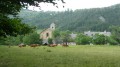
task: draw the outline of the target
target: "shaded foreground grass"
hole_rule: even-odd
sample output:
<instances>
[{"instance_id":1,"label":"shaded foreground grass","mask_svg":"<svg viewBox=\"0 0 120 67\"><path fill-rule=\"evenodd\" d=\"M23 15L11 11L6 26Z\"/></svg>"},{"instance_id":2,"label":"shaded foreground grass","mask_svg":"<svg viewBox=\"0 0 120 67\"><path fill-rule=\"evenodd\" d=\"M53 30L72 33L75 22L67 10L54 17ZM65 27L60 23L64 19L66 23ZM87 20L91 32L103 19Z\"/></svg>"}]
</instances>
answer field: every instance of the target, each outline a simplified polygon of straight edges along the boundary
<instances>
[{"instance_id":1,"label":"shaded foreground grass","mask_svg":"<svg viewBox=\"0 0 120 67\"><path fill-rule=\"evenodd\" d=\"M41 46L36 48L26 47L20 48L16 46L9 48L6 46L0 46L0 67L120 67L120 47L118 46L104 46L106 45L100 46L93 46L87 45L85 46L78 46L62 47L61 46L53 47Z\"/></svg>"}]
</instances>

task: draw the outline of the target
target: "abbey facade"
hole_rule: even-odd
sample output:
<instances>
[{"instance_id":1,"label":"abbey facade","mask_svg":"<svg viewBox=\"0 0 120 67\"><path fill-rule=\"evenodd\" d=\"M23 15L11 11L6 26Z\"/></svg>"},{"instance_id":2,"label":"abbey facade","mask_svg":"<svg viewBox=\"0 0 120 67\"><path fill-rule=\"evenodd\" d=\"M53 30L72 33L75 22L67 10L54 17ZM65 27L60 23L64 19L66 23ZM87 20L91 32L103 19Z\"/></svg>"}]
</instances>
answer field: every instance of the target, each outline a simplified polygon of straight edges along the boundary
<instances>
[{"instance_id":1,"label":"abbey facade","mask_svg":"<svg viewBox=\"0 0 120 67\"><path fill-rule=\"evenodd\" d=\"M48 38L52 38L52 33L55 29L55 25L56 24L52 23L49 28L44 30L40 33L40 37L43 41L43 44L48 44Z\"/></svg>"}]
</instances>

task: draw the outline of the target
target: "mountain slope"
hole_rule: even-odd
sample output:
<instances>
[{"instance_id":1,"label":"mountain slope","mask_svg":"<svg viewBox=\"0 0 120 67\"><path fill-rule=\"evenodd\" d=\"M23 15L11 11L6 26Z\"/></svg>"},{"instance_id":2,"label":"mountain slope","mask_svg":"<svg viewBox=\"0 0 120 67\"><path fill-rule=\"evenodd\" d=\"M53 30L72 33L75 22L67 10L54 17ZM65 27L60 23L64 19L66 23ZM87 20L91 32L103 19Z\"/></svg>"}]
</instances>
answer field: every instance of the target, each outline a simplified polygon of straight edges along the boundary
<instances>
[{"instance_id":1,"label":"mountain slope","mask_svg":"<svg viewBox=\"0 0 120 67\"><path fill-rule=\"evenodd\" d=\"M62 30L63 30L79 31L80 32L90 30L96 31L100 31L109 30L109 26L116 25L120 25L120 4L116 4L118 5L114 5L109 7L101 8L85 9L76 10L74 11L70 10L63 12L38 12L26 10L22 10L19 15L19 16L24 19L22 19L23 22L28 24L37 26L38 29L41 29L48 28L51 23L54 22L55 22L55 23L57 27L58 28Z\"/></svg>"}]
</instances>

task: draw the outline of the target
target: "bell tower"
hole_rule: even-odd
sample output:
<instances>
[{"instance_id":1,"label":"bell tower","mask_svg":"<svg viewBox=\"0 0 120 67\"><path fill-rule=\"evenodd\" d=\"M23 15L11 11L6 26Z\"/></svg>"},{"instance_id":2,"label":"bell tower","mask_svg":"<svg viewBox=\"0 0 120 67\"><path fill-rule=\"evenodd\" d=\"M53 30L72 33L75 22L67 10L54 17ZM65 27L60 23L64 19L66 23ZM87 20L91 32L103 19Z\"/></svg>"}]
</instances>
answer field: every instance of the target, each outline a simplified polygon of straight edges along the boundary
<instances>
[{"instance_id":1,"label":"bell tower","mask_svg":"<svg viewBox=\"0 0 120 67\"><path fill-rule=\"evenodd\" d=\"M53 23L50 25L50 29L55 30L55 23Z\"/></svg>"}]
</instances>

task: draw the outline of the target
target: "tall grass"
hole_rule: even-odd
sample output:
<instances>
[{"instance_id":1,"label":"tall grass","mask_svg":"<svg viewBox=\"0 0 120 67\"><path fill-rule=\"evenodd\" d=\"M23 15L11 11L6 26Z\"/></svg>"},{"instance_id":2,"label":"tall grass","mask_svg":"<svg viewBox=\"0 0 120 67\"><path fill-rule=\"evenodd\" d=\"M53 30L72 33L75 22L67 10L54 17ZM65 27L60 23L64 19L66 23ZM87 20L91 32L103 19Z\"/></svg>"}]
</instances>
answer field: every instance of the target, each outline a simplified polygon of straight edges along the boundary
<instances>
[{"instance_id":1,"label":"tall grass","mask_svg":"<svg viewBox=\"0 0 120 67\"><path fill-rule=\"evenodd\" d=\"M83 46L76 46L64 47L60 46L54 47L41 46L36 48L26 47L20 48L16 46L11 46L13 47L9 48L6 46L0 46L0 67L120 67L120 47L118 46L104 46L106 45L100 46L95 46L85 45Z\"/></svg>"}]
</instances>

